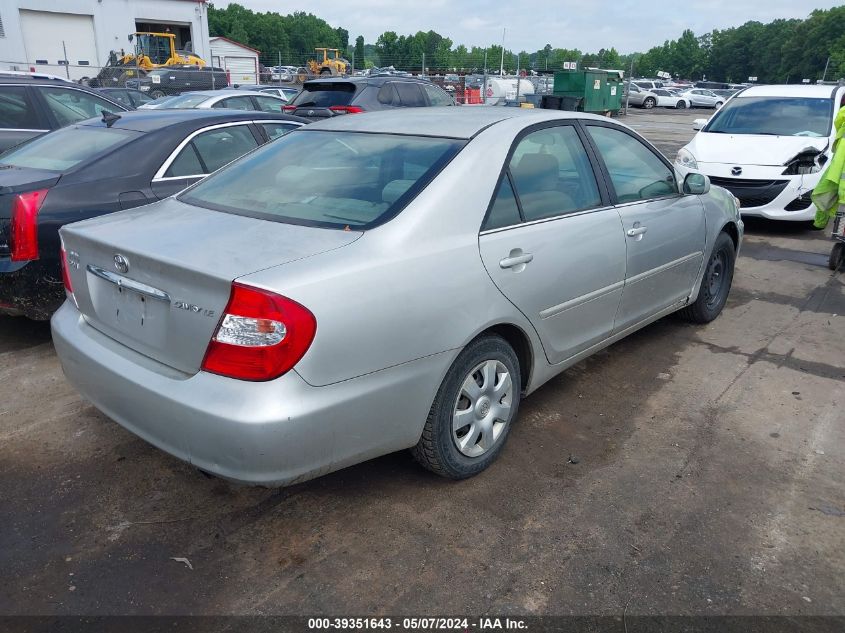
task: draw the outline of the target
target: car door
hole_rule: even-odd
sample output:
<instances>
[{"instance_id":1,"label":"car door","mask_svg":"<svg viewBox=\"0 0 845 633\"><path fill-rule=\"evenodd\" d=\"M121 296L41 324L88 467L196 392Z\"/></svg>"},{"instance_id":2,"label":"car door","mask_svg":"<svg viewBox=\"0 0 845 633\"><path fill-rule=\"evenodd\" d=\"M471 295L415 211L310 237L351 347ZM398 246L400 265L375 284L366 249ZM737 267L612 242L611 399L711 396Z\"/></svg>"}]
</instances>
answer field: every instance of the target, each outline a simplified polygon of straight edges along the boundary
<instances>
[{"instance_id":1,"label":"car door","mask_svg":"<svg viewBox=\"0 0 845 633\"><path fill-rule=\"evenodd\" d=\"M601 160L602 169L622 221L627 247L625 286L615 329L621 331L685 300L689 295L702 263L705 240L704 208L698 197L681 195L674 170L655 150L628 130L607 124L590 122L585 125Z\"/></svg>"},{"instance_id":2,"label":"car door","mask_svg":"<svg viewBox=\"0 0 845 633\"><path fill-rule=\"evenodd\" d=\"M626 261L625 240L619 213L609 203L606 190L600 187L583 140L583 133L575 123L556 123L533 128L516 140L502 174L479 236L479 247L485 268L498 288L529 320L537 330L549 363L559 363L605 339L612 331L623 288Z\"/></svg>"},{"instance_id":3,"label":"car door","mask_svg":"<svg viewBox=\"0 0 845 633\"><path fill-rule=\"evenodd\" d=\"M196 131L183 140L162 164L152 180L151 187L157 198L161 199L171 196L216 170L252 150L261 143L248 122L240 122L213 126Z\"/></svg>"}]
</instances>

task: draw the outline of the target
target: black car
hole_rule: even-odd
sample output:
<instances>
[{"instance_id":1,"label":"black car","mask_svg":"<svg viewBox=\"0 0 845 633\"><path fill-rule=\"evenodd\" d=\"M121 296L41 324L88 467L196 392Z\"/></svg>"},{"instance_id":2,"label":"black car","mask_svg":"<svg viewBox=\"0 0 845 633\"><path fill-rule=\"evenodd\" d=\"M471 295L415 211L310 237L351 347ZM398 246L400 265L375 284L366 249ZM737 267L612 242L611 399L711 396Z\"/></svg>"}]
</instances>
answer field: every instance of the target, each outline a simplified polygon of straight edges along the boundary
<instances>
[{"instance_id":1,"label":"black car","mask_svg":"<svg viewBox=\"0 0 845 633\"><path fill-rule=\"evenodd\" d=\"M60 265L59 228L68 223L150 203L168 197L264 143L303 125L306 121L288 115L251 111L213 110L140 110L83 121L29 142L0 157L0 313L22 314L34 319L47 319L64 299Z\"/></svg>"},{"instance_id":2,"label":"black car","mask_svg":"<svg viewBox=\"0 0 845 633\"><path fill-rule=\"evenodd\" d=\"M134 89L126 88L101 88L97 91L103 94L108 98L113 100L125 106L130 109L136 109L141 105L154 100L145 93Z\"/></svg>"},{"instance_id":3,"label":"black car","mask_svg":"<svg viewBox=\"0 0 845 633\"><path fill-rule=\"evenodd\" d=\"M455 106L453 98L440 87L427 80L411 77L388 76L327 78L304 82L302 91L285 108L285 112L313 120L347 114L391 109L399 107Z\"/></svg>"},{"instance_id":4,"label":"black car","mask_svg":"<svg viewBox=\"0 0 845 633\"><path fill-rule=\"evenodd\" d=\"M183 66L174 66L152 70L143 77L126 81L126 88L136 89L148 95L154 100L164 96L180 94L187 91L206 90L214 90L229 87L229 77L227 72L221 68L213 67L201 67L187 65Z\"/></svg>"},{"instance_id":5,"label":"black car","mask_svg":"<svg viewBox=\"0 0 845 633\"><path fill-rule=\"evenodd\" d=\"M0 153L31 138L82 120L101 115L102 111L123 112L129 108L96 91L53 76L34 73L4 73L0 70Z\"/></svg>"}]
</instances>

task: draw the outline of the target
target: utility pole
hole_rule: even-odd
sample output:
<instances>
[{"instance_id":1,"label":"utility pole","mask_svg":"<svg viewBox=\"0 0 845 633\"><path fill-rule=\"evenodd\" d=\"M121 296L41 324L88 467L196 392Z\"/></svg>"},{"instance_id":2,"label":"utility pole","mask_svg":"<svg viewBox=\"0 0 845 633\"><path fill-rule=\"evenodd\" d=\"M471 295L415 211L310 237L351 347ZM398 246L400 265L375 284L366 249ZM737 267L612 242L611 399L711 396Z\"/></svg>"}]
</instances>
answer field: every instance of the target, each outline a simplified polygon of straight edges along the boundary
<instances>
[{"instance_id":1,"label":"utility pole","mask_svg":"<svg viewBox=\"0 0 845 633\"><path fill-rule=\"evenodd\" d=\"M281 72L281 52L279 49L278 54L278 69L277 76L278 74L279 83L280 87L282 85Z\"/></svg>"},{"instance_id":2,"label":"utility pole","mask_svg":"<svg viewBox=\"0 0 845 633\"><path fill-rule=\"evenodd\" d=\"M830 57L828 56L825 67L822 79L822 82L824 82L826 78L826 76L828 69L829 65Z\"/></svg>"},{"instance_id":3,"label":"utility pole","mask_svg":"<svg viewBox=\"0 0 845 633\"><path fill-rule=\"evenodd\" d=\"M66 69L66 73L69 80L70 79L69 66L69 61L68 61L66 48L65 41L62 41L64 56L64 64Z\"/></svg>"},{"instance_id":4,"label":"utility pole","mask_svg":"<svg viewBox=\"0 0 845 633\"><path fill-rule=\"evenodd\" d=\"M422 56L422 69L421 76L424 77L425 77L425 54L423 51Z\"/></svg>"},{"instance_id":5,"label":"utility pole","mask_svg":"<svg viewBox=\"0 0 845 633\"><path fill-rule=\"evenodd\" d=\"M351 70L350 75L354 77L355 69L355 53L354 49L353 49L351 57Z\"/></svg>"},{"instance_id":6,"label":"utility pole","mask_svg":"<svg viewBox=\"0 0 845 633\"><path fill-rule=\"evenodd\" d=\"M502 49L501 56L500 73L500 77L504 75L503 68L504 64L505 38L506 29L504 28L503 27Z\"/></svg>"},{"instance_id":7,"label":"utility pole","mask_svg":"<svg viewBox=\"0 0 845 633\"><path fill-rule=\"evenodd\" d=\"M520 76L519 67L520 69L519 60L519 54L517 54L516 75L517 86L516 95L516 99L517 107L519 107L520 85Z\"/></svg>"},{"instance_id":8,"label":"utility pole","mask_svg":"<svg viewBox=\"0 0 845 633\"><path fill-rule=\"evenodd\" d=\"M630 87L631 79L633 72L634 60L634 56L632 53L630 68L629 73L626 84L626 95L624 112L627 116L628 112L630 93Z\"/></svg>"},{"instance_id":9,"label":"utility pole","mask_svg":"<svg viewBox=\"0 0 845 633\"><path fill-rule=\"evenodd\" d=\"M487 70L487 59L488 51L489 50L485 49L484 60L484 64L483 83L482 88L483 98L483 102L486 106L487 100L487 83L488 79Z\"/></svg>"}]
</instances>

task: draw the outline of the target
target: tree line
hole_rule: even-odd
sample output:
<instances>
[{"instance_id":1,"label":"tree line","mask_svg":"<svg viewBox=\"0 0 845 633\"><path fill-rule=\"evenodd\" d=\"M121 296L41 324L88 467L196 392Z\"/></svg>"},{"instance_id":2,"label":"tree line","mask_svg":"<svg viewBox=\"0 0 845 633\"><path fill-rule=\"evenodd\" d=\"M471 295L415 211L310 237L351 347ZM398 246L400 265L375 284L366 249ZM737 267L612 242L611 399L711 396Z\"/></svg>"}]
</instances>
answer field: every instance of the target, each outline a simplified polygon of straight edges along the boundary
<instances>
[{"instance_id":1,"label":"tree line","mask_svg":"<svg viewBox=\"0 0 845 633\"><path fill-rule=\"evenodd\" d=\"M504 50L505 70L559 70L567 62L578 62L579 66L629 70L633 66L634 75L654 77L660 70L682 79L743 82L754 76L761 83L799 83L804 80L845 78L845 5L827 10L815 10L805 19L776 20L766 23L751 20L740 26L697 35L687 28L676 40L669 40L644 52L621 54L612 47L590 52L547 45L534 51ZM313 14L302 12L283 15L273 12L254 12L234 2L222 10L209 5L209 34L223 36L261 51L261 61L266 65L284 64L301 65L314 56L315 47L337 48L359 68L391 66L409 71L434 70L441 72L481 72L485 69L498 69L502 59L502 45L466 47L432 30L405 35L390 31L382 33L375 42L367 43L361 35L351 42L347 29L333 27Z\"/></svg>"}]
</instances>

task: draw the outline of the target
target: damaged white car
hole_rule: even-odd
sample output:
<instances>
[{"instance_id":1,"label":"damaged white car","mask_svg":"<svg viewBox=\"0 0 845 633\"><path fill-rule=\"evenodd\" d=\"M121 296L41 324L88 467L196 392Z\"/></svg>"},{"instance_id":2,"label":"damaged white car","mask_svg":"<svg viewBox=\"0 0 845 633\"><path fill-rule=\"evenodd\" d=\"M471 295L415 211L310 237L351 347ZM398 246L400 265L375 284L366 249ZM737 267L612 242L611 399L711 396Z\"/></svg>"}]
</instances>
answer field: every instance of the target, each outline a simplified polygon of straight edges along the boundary
<instances>
[{"instance_id":1,"label":"damaged white car","mask_svg":"<svg viewBox=\"0 0 845 633\"><path fill-rule=\"evenodd\" d=\"M709 120L697 119L694 126L700 130L693 140L678 152L674 164L683 175L693 170L709 175L711 183L724 187L740 200L742 215L780 220L811 221L815 214L811 194L832 155L832 143L835 138L834 117L845 96L845 87L825 85L772 85L751 87L737 94Z\"/></svg>"}]
</instances>

